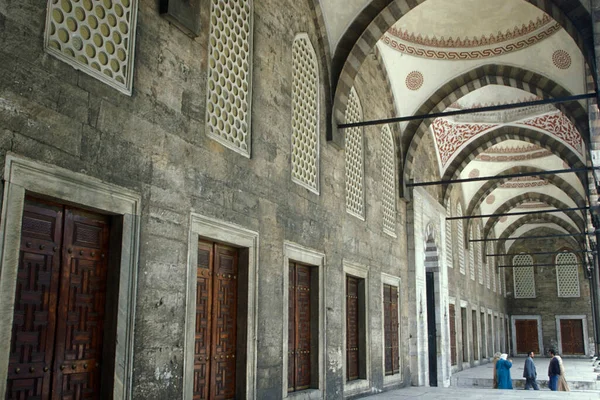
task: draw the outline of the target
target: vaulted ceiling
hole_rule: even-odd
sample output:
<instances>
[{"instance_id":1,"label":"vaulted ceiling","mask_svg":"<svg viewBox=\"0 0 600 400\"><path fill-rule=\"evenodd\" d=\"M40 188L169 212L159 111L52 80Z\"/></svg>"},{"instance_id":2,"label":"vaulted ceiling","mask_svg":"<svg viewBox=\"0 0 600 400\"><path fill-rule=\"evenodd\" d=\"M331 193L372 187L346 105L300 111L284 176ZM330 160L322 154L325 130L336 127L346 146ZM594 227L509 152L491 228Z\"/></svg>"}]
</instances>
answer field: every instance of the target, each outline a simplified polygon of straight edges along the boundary
<instances>
[{"instance_id":1,"label":"vaulted ceiling","mask_svg":"<svg viewBox=\"0 0 600 400\"><path fill-rule=\"evenodd\" d=\"M528 0L414 0L375 1L357 0L322 1L321 6L331 52L337 109L344 105L344 93L360 69L361 56L377 51L384 65L394 98L393 110L399 117L522 102L587 93L594 90L593 80L587 73L586 60L590 59L586 49L592 33L588 29L590 18L587 2L552 0L541 5ZM583 100L556 105L544 105L407 122L400 125L403 168L404 179L423 180L411 165L425 135L431 135L435 147L440 180L550 171L590 166L588 103ZM539 227L551 228L558 233L582 232L588 228L588 217L585 211L554 212L558 209L583 207L588 204L588 174L565 173L471 182L447 186L460 191L465 215L536 211L533 215L503 216L468 220L480 226L484 236L498 238L524 234ZM451 190L445 189L441 201L446 204ZM340 112L333 116L340 122Z\"/></svg>"}]
</instances>

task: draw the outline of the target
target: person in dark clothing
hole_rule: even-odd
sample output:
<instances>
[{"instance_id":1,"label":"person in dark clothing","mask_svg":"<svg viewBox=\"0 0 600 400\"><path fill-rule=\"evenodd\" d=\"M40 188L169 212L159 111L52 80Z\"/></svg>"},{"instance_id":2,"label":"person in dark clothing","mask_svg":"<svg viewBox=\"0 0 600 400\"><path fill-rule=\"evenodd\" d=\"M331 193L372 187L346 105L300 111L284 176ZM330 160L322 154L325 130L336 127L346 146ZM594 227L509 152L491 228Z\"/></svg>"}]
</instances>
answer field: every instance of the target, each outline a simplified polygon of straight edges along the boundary
<instances>
[{"instance_id":1,"label":"person in dark clothing","mask_svg":"<svg viewBox=\"0 0 600 400\"><path fill-rule=\"evenodd\" d=\"M528 358L526 359L524 369L523 376L526 380L524 389L528 391L531 387L535 390L540 390L536 380L537 376L536 368L533 360L534 356L534 352L530 351L528 354Z\"/></svg>"},{"instance_id":2,"label":"person in dark clothing","mask_svg":"<svg viewBox=\"0 0 600 400\"><path fill-rule=\"evenodd\" d=\"M548 385L551 391L557 391L558 387L558 381L560 374L560 364L558 359L556 356L556 352L554 349L550 349L549 354L552 358L549 365L548 371L549 381Z\"/></svg>"}]
</instances>

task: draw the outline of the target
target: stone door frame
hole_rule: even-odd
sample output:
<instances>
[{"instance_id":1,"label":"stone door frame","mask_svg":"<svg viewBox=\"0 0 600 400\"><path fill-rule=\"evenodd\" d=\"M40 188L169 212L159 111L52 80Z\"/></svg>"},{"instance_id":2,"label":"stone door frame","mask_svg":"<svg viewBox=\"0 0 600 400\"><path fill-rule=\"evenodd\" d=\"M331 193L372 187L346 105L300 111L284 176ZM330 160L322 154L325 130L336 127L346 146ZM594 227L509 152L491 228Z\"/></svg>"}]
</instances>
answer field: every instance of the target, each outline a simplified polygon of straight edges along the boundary
<instances>
[{"instance_id":1,"label":"stone door frame","mask_svg":"<svg viewBox=\"0 0 600 400\"><path fill-rule=\"evenodd\" d=\"M587 315L555 315L556 324L556 328L558 347L557 352L563 357L562 341L561 330L560 326L561 320L572 319L578 319L582 320L583 337L584 347L584 355L590 354L588 332L587 319ZM579 355L575 355L572 357L580 357Z\"/></svg>"},{"instance_id":2,"label":"stone door frame","mask_svg":"<svg viewBox=\"0 0 600 400\"><path fill-rule=\"evenodd\" d=\"M133 191L103 182L98 179L52 165L46 164L8 153L5 162L4 176L5 182L0 231L0 399L5 397L14 308L16 283L20 250L21 230L21 223L26 194L34 194L49 197L57 201L91 208L103 212L122 217L121 255L119 267L118 314L116 320L116 343L113 393L114 399L130 399L132 395L135 311L140 230L141 196Z\"/></svg>"}]
</instances>

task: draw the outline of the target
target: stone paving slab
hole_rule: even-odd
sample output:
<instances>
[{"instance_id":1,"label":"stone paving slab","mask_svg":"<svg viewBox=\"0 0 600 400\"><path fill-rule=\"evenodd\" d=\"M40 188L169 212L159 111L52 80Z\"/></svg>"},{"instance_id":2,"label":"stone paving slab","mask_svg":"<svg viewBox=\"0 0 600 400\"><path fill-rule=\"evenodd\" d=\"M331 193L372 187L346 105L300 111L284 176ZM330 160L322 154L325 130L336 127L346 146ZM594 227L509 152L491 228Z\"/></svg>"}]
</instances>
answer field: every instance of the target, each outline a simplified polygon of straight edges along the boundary
<instances>
[{"instance_id":1,"label":"stone paving slab","mask_svg":"<svg viewBox=\"0 0 600 400\"><path fill-rule=\"evenodd\" d=\"M460 400L481 399L495 399L500 398L504 400L521 399L521 400L546 399L559 399L580 400L600 399L600 392L552 392L548 390L533 391L517 390L474 389L453 387L447 388L419 387L408 387L410 388L399 389L376 395L368 396L367 399L380 400L389 400L398 399L402 400L415 399L423 400L428 399Z\"/></svg>"},{"instance_id":2,"label":"stone paving slab","mask_svg":"<svg viewBox=\"0 0 600 400\"><path fill-rule=\"evenodd\" d=\"M600 390L600 383L597 379L598 372L595 372L590 358L563 358L565 369L566 378L572 390ZM493 376L493 367L491 363L487 363L482 365L464 370L453 374L451 378L451 385L459 387L468 387L491 388ZM515 357L513 360L513 366L511 369L511 376L514 388L523 388L525 380L522 376L525 359L524 357ZM547 369L550 359L546 357L535 357L534 361L536 365L538 374L538 384L543 388L547 388Z\"/></svg>"}]
</instances>

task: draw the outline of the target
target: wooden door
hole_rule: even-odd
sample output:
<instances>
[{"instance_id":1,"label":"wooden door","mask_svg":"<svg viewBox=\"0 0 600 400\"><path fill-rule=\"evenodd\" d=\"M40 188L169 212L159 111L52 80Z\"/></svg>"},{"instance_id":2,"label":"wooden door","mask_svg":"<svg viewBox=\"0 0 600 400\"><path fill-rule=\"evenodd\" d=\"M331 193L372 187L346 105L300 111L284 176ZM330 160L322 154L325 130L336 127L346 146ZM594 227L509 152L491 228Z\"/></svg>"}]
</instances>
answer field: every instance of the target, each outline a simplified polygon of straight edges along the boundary
<instances>
[{"instance_id":1,"label":"wooden door","mask_svg":"<svg viewBox=\"0 0 600 400\"><path fill-rule=\"evenodd\" d=\"M27 201L23 213L20 256L6 397L8 399L34 398L43 399L100 399L100 369L102 358L109 230L108 219L102 216L63 206Z\"/></svg>"},{"instance_id":2,"label":"wooden door","mask_svg":"<svg viewBox=\"0 0 600 400\"><path fill-rule=\"evenodd\" d=\"M238 293L237 289L238 269L238 251L234 248L214 243L199 241L198 248L196 304L196 318L194 358L194 399L234 399L236 391L236 359L237 337L237 311Z\"/></svg>"},{"instance_id":3,"label":"wooden door","mask_svg":"<svg viewBox=\"0 0 600 400\"><path fill-rule=\"evenodd\" d=\"M461 307L461 323L462 345L462 362L469 362L468 355L468 339L467 316L467 311L465 307Z\"/></svg>"},{"instance_id":4,"label":"wooden door","mask_svg":"<svg viewBox=\"0 0 600 400\"><path fill-rule=\"evenodd\" d=\"M346 275L346 333L347 381L355 380L359 378L359 349L360 345L359 334L359 279L351 276Z\"/></svg>"},{"instance_id":5,"label":"wooden door","mask_svg":"<svg viewBox=\"0 0 600 400\"><path fill-rule=\"evenodd\" d=\"M312 375L311 366L312 322L311 314L312 310L311 301L311 267L290 262L289 277L288 330L288 392L303 390L310 387Z\"/></svg>"},{"instance_id":6,"label":"wooden door","mask_svg":"<svg viewBox=\"0 0 600 400\"><path fill-rule=\"evenodd\" d=\"M561 337L562 353L566 355L579 355L585 353L583 330L583 324L581 319L561 319L560 322Z\"/></svg>"},{"instance_id":7,"label":"wooden door","mask_svg":"<svg viewBox=\"0 0 600 400\"><path fill-rule=\"evenodd\" d=\"M457 365L457 352L456 341L456 337L455 304L449 304L449 311L448 309L449 317L450 341L451 361L451 365Z\"/></svg>"},{"instance_id":8,"label":"wooden door","mask_svg":"<svg viewBox=\"0 0 600 400\"><path fill-rule=\"evenodd\" d=\"M385 352L385 375L393 375L399 373L399 332L398 309L398 288L390 285L384 285L384 330Z\"/></svg>"},{"instance_id":9,"label":"wooden door","mask_svg":"<svg viewBox=\"0 0 600 400\"><path fill-rule=\"evenodd\" d=\"M538 326L538 321L534 319L530 320L515 320L516 348L517 354L527 354L530 350L539 353Z\"/></svg>"},{"instance_id":10,"label":"wooden door","mask_svg":"<svg viewBox=\"0 0 600 400\"><path fill-rule=\"evenodd\" d=\"M429 371L430 386L437 386L438 377L437 372L437 341L436 318L435 319L436 309L434 283L434 272L426 272L426 284L427 306L427 316L428 338L428 349Z\"/></svg>"},{"instance_id":11,"label":"wooden door","mask_svg":"<svg viewBox=\"0 0 600 400\"><path fill-rule=\"evenodd\" d=\"M473 310L472 313L471 321L472 331L472 338L473 354L474 360L479 360L479 342L478 338L477 319L477 312Z\"/></svg>"}]
</instances>

